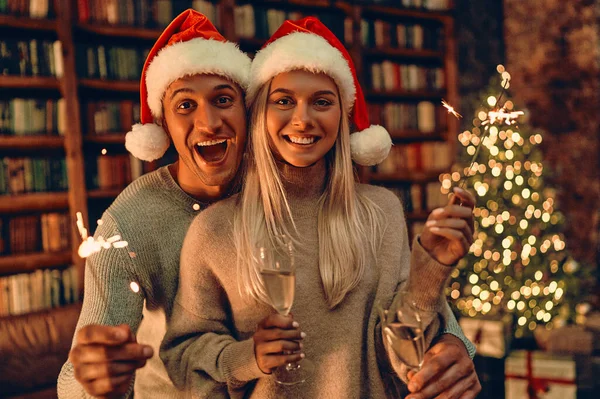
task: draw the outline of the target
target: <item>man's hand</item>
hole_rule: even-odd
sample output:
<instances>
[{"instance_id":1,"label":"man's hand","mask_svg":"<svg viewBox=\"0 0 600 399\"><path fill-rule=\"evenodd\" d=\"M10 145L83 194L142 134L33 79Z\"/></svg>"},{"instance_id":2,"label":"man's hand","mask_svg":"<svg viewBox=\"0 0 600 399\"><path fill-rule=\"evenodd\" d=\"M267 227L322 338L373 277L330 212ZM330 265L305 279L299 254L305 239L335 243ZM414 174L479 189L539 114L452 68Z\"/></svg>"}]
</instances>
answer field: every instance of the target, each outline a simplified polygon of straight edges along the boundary
<instances>
[{"instance_id":1,"label":"man's hand","mask_svg":"<svg viewBox=\"0 0 600 399\"><path fill-rule=\"evenodd\" d=\"M88 325L79 330L76 335L76 346L70 351L69 360L73 365L75 378L83 387L88 394L100 398L117 398L125 394L128 390L136 369L144 366L147 360L152 357L153 351L150 346L138 344L128 325L113 326L95 325Z\"/></svg>"},{"instance_id":2,"label":"man's hand","mask_svg":"<svg viewBox=\"0 0 600 399\"><path fill-rule=\"evenodd\" d=\"M286 364L300 361L305 355L301 352L302 346L301 342L305 335L299 328L299 324L293 320L292 316L284 316L277 314L272 314L261 321L253 337L255 353L257 364L263 373L269 374L276 368Z\"/></svg>"},{"instance_id":3,"label":"man's hand","mask_svg":"<svg viewBox=\"0 0 600 399\"><path fill-rule=\"evenodd\" d=\"M408 373L409 383L408 388L411 393L406 399L442 398L447 399L474 399L482 389L473 364L462 341L451 334L443 334L433 346L426 352L421 370L416 373L412 371Z\"/></svg>"}]
</instances>

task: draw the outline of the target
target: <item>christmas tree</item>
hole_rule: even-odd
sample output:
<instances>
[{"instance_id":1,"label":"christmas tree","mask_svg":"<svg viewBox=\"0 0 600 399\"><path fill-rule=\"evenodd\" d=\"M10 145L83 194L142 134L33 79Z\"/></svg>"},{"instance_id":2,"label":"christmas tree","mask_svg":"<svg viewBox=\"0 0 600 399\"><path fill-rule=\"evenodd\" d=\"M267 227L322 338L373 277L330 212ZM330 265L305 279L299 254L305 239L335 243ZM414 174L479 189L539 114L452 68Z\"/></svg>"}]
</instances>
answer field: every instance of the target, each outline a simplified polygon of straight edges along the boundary
<instances>
[{"instance_id":1,"label":"christmas tree","mask_svg":"<svg viewBox=\"0 0 600 399\"><path fill-rule=\"evenodd\" d=\"M542 134L531 129L525 122L524 112L515 110L506 90L509 86L510 76L500 64L497 69L500 75L484 94L471 129L460 133L458 138L463 147L457 163L450 172L440 177L443 193L449 193L452 187L459 185L475 192L477 203L474 211L475 221L475 240L468 255L461 260L453 273L453 280L447 292L459 314L470 317L491 317L511 316L515 338L528 336L540 325L549 329L562 324L575 313L571 311L577 298L577 273L580 267L568 254L561 231L565 218L556 208L555 191L544 183L545 170L541 153Z\"/></svg>"}]
</instances>

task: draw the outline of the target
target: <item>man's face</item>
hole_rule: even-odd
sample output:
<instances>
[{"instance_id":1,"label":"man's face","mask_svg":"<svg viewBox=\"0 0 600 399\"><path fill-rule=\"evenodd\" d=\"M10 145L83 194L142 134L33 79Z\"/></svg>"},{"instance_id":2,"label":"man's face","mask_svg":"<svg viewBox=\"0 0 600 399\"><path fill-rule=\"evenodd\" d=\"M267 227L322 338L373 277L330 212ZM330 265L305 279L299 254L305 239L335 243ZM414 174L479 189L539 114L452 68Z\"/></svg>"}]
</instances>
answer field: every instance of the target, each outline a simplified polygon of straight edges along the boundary
<instances>
[{"instance_id":1,"label":"man's face","mask_svg":"<svg viewBox=\"0 0 600 399\"><path fill-rule=\"evenodd\" d=\"M242 91L238 85L220 76L202 74L182 78L173 82L166 91L163 101L164 124L174 144L183 165L179 168L179 183L196 186L200 190L207 186L226 186L232 181L241 162L246 140L246 113Z\"/></svg>"}]
</instances>

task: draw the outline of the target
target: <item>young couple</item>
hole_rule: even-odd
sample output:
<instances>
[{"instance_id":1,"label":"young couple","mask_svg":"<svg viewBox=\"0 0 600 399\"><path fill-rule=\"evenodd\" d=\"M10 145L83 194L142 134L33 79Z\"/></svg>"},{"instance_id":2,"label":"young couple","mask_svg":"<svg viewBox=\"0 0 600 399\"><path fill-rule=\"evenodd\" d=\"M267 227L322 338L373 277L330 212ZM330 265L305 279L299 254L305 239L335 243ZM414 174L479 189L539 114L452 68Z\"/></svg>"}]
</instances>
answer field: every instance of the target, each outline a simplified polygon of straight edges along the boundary
<instances>
[{"instance_id":1,"label":"young couple","mask_svg":"<svg viewBox=\"0 0 600 399\"><path fill-rule=\"evenodd\" d=\"M365 103L349 54L331 32L315 18L285 22L252 61L233 44L226 41L202 14L189 10L178 16L162 34L146 59L141 82L141 123L128 132L126 146L135 156L148 161L161 157L172 140L180 158L177 162L136 179L110 206L95 234L106 237L118 234L130 243L128 248L104 250L87 259L83 307L68 362L64 366L58 381L60 398L134 396L144 398L208 397L273 397L376 398L409 393L415 398L451 397L474 398L481 389L471 361L472 346L463 336L445 301L443 290L453 266L468 250L472 239L474 198L462 189L455 192L463 206L450 204L431 213L425 228L410 252L402 206L396 197L385 189L355 183L351 160L367 165L382 161L391 143L383 127L369 126ZM421 310L431 315L426 331L427 353L421 371L406 374L406 368L383 343L376 303L389 304L399 287L408 291ZM283 232L296 242L297 287L292 317L277 316L268 302L254 261L254 247ZM307 383L285 388L275 384L269 373L278 366L305 356L317 366ZM246 103L250 112L248 149L246 145ZM130 282L139 284L139 293L130 290ZM351 122L360 132L350 134Z\"/></svg>"}]
</instances>

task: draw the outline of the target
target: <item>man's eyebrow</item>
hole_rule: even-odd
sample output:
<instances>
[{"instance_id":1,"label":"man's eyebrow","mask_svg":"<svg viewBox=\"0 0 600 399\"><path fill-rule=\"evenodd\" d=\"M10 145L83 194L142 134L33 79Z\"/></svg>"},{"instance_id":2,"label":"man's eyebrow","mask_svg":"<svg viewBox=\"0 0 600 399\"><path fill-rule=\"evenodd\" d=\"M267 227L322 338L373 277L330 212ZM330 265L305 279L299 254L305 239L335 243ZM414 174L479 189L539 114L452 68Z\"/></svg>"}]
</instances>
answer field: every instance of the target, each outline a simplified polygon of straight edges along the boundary
<instances>
[{"instance_id":1,"label":"man's eyebrow","mask_svg":"<svg viewBox=\"0 0 600 399\"><path fill-rule=\"evenodd\" d=\"M187 88L182 88L174 90L171 94L170 97L171 101L177 94L182 93L193 93L194 91L194 90Z\"/></svg>"},{"instance_id":2,"label":"man's eyebrow","mask_svg":"<svg viewBox=\"0 0 600 399\"><path fill-rule=\"evenodd\" d=\"M236 91L234 87L232 85L228 84L219 84L213 88L214 91L219 90L226 89L230 89L234 91Z\"/></svg>"}]
</instances>

